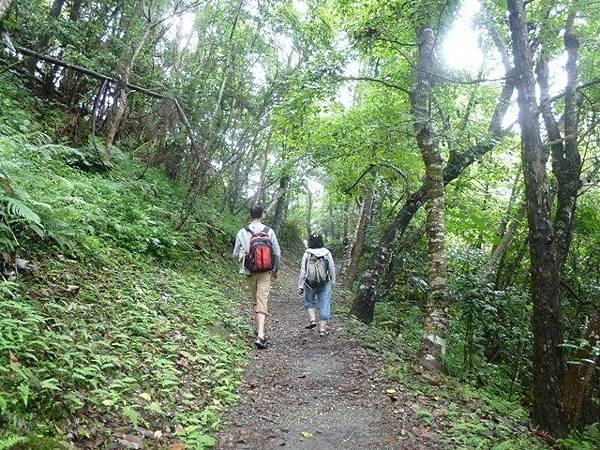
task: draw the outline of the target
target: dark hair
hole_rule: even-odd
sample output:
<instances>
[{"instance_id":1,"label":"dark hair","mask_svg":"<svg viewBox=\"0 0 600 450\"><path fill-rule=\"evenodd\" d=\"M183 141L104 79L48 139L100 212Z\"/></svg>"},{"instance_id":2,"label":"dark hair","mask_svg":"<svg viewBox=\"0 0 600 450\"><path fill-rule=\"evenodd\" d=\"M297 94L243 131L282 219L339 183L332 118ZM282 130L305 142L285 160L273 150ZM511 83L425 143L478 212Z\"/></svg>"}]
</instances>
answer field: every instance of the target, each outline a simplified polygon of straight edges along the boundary
<instances>
[{"instance_id":1,"label":"dark hair","mask_svg":"<svg viewBox=\"0 0 600 450\"><path fill-rule=\"evenodd\" d=\"M261 205L259 204L255 204L257 205L253 205L250 209L250 215L252 219L260 219L265 211L265 208Z\"/></svg>"},{"instance_id":2,"label":"dark hair","mask_svg":"<svg viewBox=\"0 0 600 450\"><path fill-rule=\"evenodd\" d=\"M308 248L315 249L324 247L324 244L322 235L318 234L313 234L309 236L308 243Z\"/></svg>"}]
</instances>

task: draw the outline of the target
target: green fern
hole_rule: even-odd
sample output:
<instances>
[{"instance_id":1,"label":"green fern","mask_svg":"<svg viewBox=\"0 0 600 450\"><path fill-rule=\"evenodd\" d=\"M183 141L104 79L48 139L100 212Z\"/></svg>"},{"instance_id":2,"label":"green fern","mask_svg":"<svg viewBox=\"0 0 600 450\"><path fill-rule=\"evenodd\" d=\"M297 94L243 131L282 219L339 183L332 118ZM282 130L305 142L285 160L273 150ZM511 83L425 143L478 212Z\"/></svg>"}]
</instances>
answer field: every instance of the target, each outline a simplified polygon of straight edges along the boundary
<instances>
[{"instance_id":1,"label":"green fern","mask_svg":"<svg viewBox=\"0 0 600 450\"><path fill-rule=\"evenodd\" d=\"M37 213L36 213L23 203L15 198L7 197L6 202L7 208L10 214L19 218L25 219L27 221L38 226L39 227L43 227L41 223L41 219Z\"/></svg>"},{"instance_id":2,"label":"green fern","mask_svg":"<svg viewBox=\"0 0 600 450\"><path fill-rule=\"evenodd\" d=\"M22 443L26 441L26 438L20 436L14 435L8 435L4 436L0 436L0 450L9 450L15 446L16 445Z\"/></svg>"}]
</instances>

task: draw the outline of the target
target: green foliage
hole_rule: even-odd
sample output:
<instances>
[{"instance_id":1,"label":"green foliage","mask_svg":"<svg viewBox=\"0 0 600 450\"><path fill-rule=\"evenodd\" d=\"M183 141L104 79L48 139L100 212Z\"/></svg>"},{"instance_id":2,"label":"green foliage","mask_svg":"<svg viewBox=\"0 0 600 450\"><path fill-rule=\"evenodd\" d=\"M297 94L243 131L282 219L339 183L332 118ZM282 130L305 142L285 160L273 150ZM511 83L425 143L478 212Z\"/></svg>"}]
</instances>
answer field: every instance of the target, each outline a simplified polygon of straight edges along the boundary
<instances>
[{"instance_id":1,"label":"green foliage","mask_svg":"<svg viewBox=\"0 0 600 450\"><path fill-rule=\"evenodd\" d=\"M9 450L14 449L16 445L27 440L24 437L12 434L6 435L0 435L0 450Z\"/></svg>"},{"instance_id":2,"label":"green foliage","mask_svg":"<svg viewBox=\"0 0 600 450\"><path fill-rule=\"evenodd\" d=\"M592 450L600 447L600 424L597 423L586 426L581 432L573 432L568 437L557 440L557 447L562 450Z\"/></svg>"},{"instance_id":3,"label":"green foliage","mask_svg":"<svg viewBox=\"0 0 600 450\"><path fill-rule=\"evenodd\" d=\"M512 395L526 392L528 385L526 375L530 370L531 333L530 326L531 307L528 295L516 289L496 290L493 285L480 278L479 272L488 255L475 250L467 251L449 252L450 269L454 274L450 285L451 313L452 320L448 332L447 367L450 373L461 378L475 380L497 390L500 395Z\"/></svg>"},{"instance_id":4,"label":"green foliage","mask_svg":"<svg viewBox=\"0 0 600 450\"><path fill-rule=\"evenodd\" d=\"M201 201L184 229L174 230L185 194L157 169L145 169L143 165L115 148L112 171L99 173L93 152L50 143L40 132L30 134L5 125L0 130L0 207L2 248L11 258L22 254L36 265L0 283L0 301L4 309L0 321L0 421L5 432L0 439L1 448L63 448L54 438L66 438L77 445L101 439L108 445L121 446L112 429L120 426L134 434L138 428L161 432L160 447L183 440L189 448L207 448L215 444L210 434L220 427L220 414L234 401L245 350L241 336L250 333L245 321L233 314L236 297L232 294L236 267L223 257L241 219L223 211L212 201Z\"/></svg>"}]
</instances>

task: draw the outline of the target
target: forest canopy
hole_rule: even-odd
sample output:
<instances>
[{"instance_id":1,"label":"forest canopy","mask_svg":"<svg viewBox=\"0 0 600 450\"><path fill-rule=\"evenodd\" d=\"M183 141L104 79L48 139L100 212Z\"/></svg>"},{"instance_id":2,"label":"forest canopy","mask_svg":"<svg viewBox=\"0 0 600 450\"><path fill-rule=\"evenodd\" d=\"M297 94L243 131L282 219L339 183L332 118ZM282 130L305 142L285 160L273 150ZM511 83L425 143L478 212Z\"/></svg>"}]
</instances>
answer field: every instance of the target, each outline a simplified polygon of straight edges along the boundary
<instances>
[{"instance_id":1,"label":"forest canopy","mask_svg":"<svg viewBox=\"0 0 600 450\"><path fill-rule=\"evenodd\" d=\"M44 253L92 258L104 239L168 264L198 250L197 236L216 235L220 251L229 245L238 222L252 204L266 205L270 227L292 248L314 231L321 232L341 263L342 284L351 303L347 312L361 322L395 335L413 338L397 355L419 374L445 374L525 405L537 430L557 438L600 422L600 128L600 3L589 0L443 0L0 0L0 149L0 241L5 262L0 291L14 302L15 264ZM128 213L125 206L114 207L105 199L139 185L150 198L169 184L168 196ZM89 175L106 204L88 212L83 195L68 193L66 177L81 188L80 172ZM0 381L0 425L28 406L4 399L19 389L13 381ZM26 339L16 333L0 347L7 360Z\"/></svg>"}]
</instances>

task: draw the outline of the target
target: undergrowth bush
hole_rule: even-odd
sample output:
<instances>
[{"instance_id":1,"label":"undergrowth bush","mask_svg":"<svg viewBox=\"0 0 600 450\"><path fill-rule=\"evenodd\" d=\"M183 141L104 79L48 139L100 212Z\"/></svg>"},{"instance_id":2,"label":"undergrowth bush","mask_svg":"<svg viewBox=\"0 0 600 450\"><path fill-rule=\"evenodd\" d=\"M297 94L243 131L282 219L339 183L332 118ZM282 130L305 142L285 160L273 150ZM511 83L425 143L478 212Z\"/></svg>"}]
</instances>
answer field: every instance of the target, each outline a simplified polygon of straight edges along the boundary
<instances>
[{"instance_id":1,"label":"undergrowth bush","mask_svg":"<svg viewBox=\"0 0 600 450\"><path fill-rule=\"evenodd\" d=\"M486 260L487 254L478 250L463 251L450 254L449 268L453 273L449 287L450 307L450 320L448 330L446 365L450 374L464 380L468 380L494 390L498 395L518 398L527 393L531 368L530 355L532 338L530 326L531 306L529 295L521 290L510 288L503 290L496 290L493 285L480 277L480 269Z\"/></svg>"}]
</instances>

